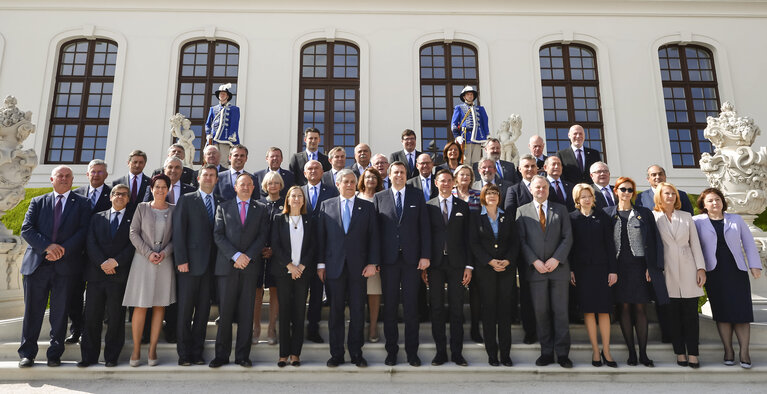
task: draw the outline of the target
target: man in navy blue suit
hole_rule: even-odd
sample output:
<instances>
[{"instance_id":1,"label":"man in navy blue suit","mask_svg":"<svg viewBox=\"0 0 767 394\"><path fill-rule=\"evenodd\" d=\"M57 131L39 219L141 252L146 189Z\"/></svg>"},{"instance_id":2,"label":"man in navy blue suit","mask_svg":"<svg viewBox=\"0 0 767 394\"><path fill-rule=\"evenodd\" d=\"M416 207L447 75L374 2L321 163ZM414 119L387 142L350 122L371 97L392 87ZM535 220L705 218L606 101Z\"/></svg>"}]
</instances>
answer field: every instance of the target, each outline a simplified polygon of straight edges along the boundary
<instances>
[{"instance_id":1,"label":"man in navy blue suit","mask_svg":"<svg viewBox=\"0 0 767 394\"><path fill-rule=\"evenodd\" d=\"M237 177L242 173L248 173L243 169L248 159L248 149L242 145L235 145L230 149L229 158L230 168L225 171L219 172L217 184L214 190L214 195L219 196L224 202L235 198L236 194L234 187ZM256 179L252 176L253 184L258 184Z\"/></svg>"},{"instance_id":2,"label":"man in navy blue suit","mask_svg":"<svg viewBox=\"0 0 767 394\"><path fill-rule=\"evenodd\" d=\"M327 367L335 367L344 363L344 310L348 299L350 318L347 345L352 363L359 367L367 367L367 362L362 355L362 348L364 340L364 313L367 278L373 276L376 272L379 261L378 228L376 224L376 213L372 203L355 197L357 178L349 168L337 172L336 183L340 196L323 201L318 216L318 230L320 250L318 265L318 277L327 283L331 306L329 320L329 337L331 358L327 362Z\"/></svg>"},{"instance_id":3,"label":"man in navy blue suit","mask_svg":"<svg viewBox=\"0 0 767 394\"><path fill-rule=\"evenodd\" d=\"M280 168L283 160L283 155L281 149L275 146L267 148L266 156L267 168L263 170L259 171L254 174L255 180L255 184L260 189L260 195L265 198L268 194L265 190L261 189L260 186L267 173L272 172L278 172L282 178L284 185L280 192L280 196L285 197L289 188L295 184L295 178L293 172Z\"/></svg>"},{"instance_id":4,"label":"man in navy blue suit","mask_svg":"<svg viewBox=\"0 0 767 394\"><path fill-rule=\"evenodd\" d=\"M33 198L25 217L22 227L21 235L28 244L20 271L23 276L25 310L22 328L21 344L18 350L20 358L19 367L32 367L38 351L38 339L50 293L50 307L51 341L47 353L47 365L53 367L61 365L60 358L64 350L64 338L67 322L67 312L72 276L79 271L82 264L82 248L85 240L91 210L88 200L71 192L73 177L71 168L65 166L59 166L53 169L50 180L53 186L53 192Z\"/></svg>"},{"instance_id":5,"label":"man in navy blue suit","mask_svg":"<svg viewBox=\"0 0 767 394\"><path fill-rule=\"evenodd\" d=\"M657 164L654 164L647 168L647 180L651 188L642 192L636 197L635 204L649 209L653 209L655 205L654 202L655 189L659 183L666 182L666 176L665 169ZM683 190L678 190L680 195L681 205L682 210L694 215L694 210L687 194Z\"/></svg>"},{"instance_id":6,"label":"man in navy blue suit","mask_svg":"<svg viewBox=\"0 0 767 394\"><path fill-rule=\"evenodd\" d=\"M405 327L405 346L408 363L413 366L420 366L421 362L417 354L419 344L418 291L421 271L429 267L431 255L430 228L424 195L421 191L411 186L406 186L407 178L407 166L402 162L391 163L389 170L389 177L392 182L391 188L377 193L374 198L374 202L378 216L381 244L381 272L384 308L384 332L386 339L387 356L385 360L386 365L395 365L397 361L398 344L397 309L400 298L400 287L402 290Z\"/></svg>"}]
</instances>

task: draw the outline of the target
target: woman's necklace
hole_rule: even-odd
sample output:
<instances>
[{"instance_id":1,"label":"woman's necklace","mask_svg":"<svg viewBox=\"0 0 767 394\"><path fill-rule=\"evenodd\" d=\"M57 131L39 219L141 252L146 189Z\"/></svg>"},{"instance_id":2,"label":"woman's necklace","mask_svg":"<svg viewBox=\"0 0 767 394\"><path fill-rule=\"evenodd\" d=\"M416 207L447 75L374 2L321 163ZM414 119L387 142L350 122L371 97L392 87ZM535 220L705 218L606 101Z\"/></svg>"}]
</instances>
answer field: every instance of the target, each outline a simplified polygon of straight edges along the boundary
<instances>
[{"instance_id":1,"label":"woman's necklace","mask_svg":"<svg viewBox=\"0 0 767 394\"><path fill-rule=\"evenodd\" d=\"M297 229L298 224L300 221L301 216L296 216L296 220L294 222L293 217L294 216L289 216L289 219L292 224L294 229Z\"/></svg>"}]
</instances>

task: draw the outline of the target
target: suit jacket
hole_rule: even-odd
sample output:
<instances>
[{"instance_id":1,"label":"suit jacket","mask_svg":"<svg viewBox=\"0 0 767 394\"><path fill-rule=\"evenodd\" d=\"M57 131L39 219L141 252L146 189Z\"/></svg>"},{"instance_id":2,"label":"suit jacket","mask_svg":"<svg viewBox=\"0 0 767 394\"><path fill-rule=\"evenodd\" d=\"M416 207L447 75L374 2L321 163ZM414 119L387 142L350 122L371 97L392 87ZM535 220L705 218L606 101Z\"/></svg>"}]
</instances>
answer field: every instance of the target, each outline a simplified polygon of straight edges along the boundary
<instances>
[{"instance_id":1,"label":"suit jacket","mask_svg":"<svg viewBox=\"0 0 767 394\"><path fill-rule=\"evenodd\" d=\"M472 265L469 259L468 240L469 208L468 203L456 197L452 197L452 206L447 225L444 221L439 196L427 201L426 207L429 217L431 237L431 254L434 258L430 267L438 268L443 261L436 256L441 256L446 250L449 268L462 269L467 265Z\"/></svg>"},{"instance_id":2,"label":"suit jacket","mask_svg":"<svg viewBox=\"0 0 767 394\"><path fill-rule=\"evenodd\" d=\"M176 267L185 263L189 263L189 273L178 273L184 275L199 276L212 271L216 247L213 236L215 220L212 224L209 219L205 203L199 191L194 191L181 196L176 205L176 213L173 218L174 263ZM214 217L216 208L223 202L220 197L213 195L213 203Z\"/></svg>"},{"instance_id":3,"label":"suit jacket","mask_svg":"<svg viewBox=\"0 0 767 394\"><path fill-rule=\"evenodd\" d=\"M663 243L664 263L664 271L666 287L670 297L677 298L696 298L703 295L703 289L697 286L696 276L698 269L705 269L705 264L696 227L689 213L675 209L670 222L663 212L653 211L660 236Z\"/></svg>"},{"instance_id":4,"label":"suit jacket","mask_svg":"<svg viewBox=\"0 0 767 394\"><path fill-rule=\"evenodd\" d=\"M86 243L88 260L86 264L84 276L88 282L109 281L120 283L125 283L129 273L135 249L129 238L132 219L132 212L126 208L122 219L114 237L111 236L111 210L103 211L93 214L90 221ZM119 265L115 268L116 274L106 275L101 268L101 264L109 258L114 258Z\"/></svg>"},{"instance_id":5,"label":"suit jacket","mask_svg":"<svg viewBox=\"0 0 767 394\"><path fill-rule=\"evenodd\" d=\"M563 168L562 178L574 184L583 183L593 184L593 182L590 176L590 169L591 165L601 160L601 154L596 150L584 146L583 148L585 159L584 171L580 171L577 163L575 154L570 146L569 146L557 152L556 154L561 160Z\"/></svg>"},{"instance_id":6,"label":"suit jacket","mask_svg":"<svg viewBox=\"0 0 767 394\"><path fill-rule=\"evenodd\" d=\"M235 273L234 262L232 258L237 252L243 253L251 259L250 263L242 270L243 274L257 276L261 274L261 268L257 262L269 236L267 229L268 225L268 216L264 207L255 200L251 199L248 204L248 210L244 225L242 224L236 198L222 202L216 209L214 233L214 239L218 250L215 268L215 276L225 276Z\"/></svg>"},{"instance_id":7,"label":"suit jacket","mask_svg":"<svg viewBox=\"0 0 767 394\"><path fill-rule=\"evenodd\" d=\"M218 172L227 171L228 169L229 168L220 164L218 166L217 164L216 171ZM199 171L200 170L194 170L193 172L193 176L195 180L198 179ZM196 186L199 187L199 185Z\"/></svg>"},{"instance_id":8,"label":"suit jacket","mask_svg":"<svg viewBox=\"0 0 767 394\"><path fill-rule=\"evenodd\" d=\"M318 216L319 256L319 261L325 264L326 274L329 279L338 279L342 274L345 265L350 275L361 275L364 268L367 264L379 265L380 261L379 229L374 204L359 198L354 199L353 211L347 234L344 231L341 210L341 198L335 197L322 202Z\"/></svg>"},{"instance_id":9,"label":"suit jacket","mask_svg":"<svg viewBox=\"0 0 767 394\"><path fill-rule=\"evenodd\" d=\"M650 188L638 194L635 201L635 205L645 207L652 210L655 206L654 199L654 192L653 188ZM681 210L689 213L694 216L694 209L690 201L688 195L684 191L678 190L680 196L681 204Z\"/></svg>"},{"instance_id":10,"label":"suit jacket","mask_svg":"<svg viewBox=\"0 0 767 394\"><path fill-rule=\"evenodd\" d=\"M78 274L82 269L82 252L87 232L91 211L88 200L74 193L70 192L60 217L60 223L55 243L66 249L63 257L52 263L57 274L62 275ZM54 192L32 198L21 229L21 236L28 244L23 258L20 273L24 275L32 275L44 260L46 254L45 250L50 244L54 243L51 239L53 234L53 214L55 203Z\"/></svg>"},{"instance_id":11,"label":"suit jacket","mask_svg":"<svg viewBox=\"0 0 767 394\"><path fill-rule=\"evenodd\" d=\"M513 163L504 160L500 160L501 170L502 168L503 175L502 179L506 181L511 185L520 182L522 179L521 175L518 171ZM472 166L474 173L475 179L481 179L477 161ZM495 175L498 176L498 174Z\"/></svg>"},{"instance_id":12,"label":"suit jacket","mask_svg":"<svg viewBox=\"0 0 767 394\"><path fill-rule=\"evenodd\" d=\"M186 184L191 185L195 188L199 187L197 180L196 173L197 172L188 167L184 166L182 169L182 174L180 178L181 182ZM164 173L164 168L158 168L152 173L152 177L161 173Z\"/></svg>"},{"instance_id":13,"label":"suit jacket","mask_svg":"<svg viewBox=\"0 0 767 394\"><path fill-rule=\"evenodd\" d=\"M723 234L726 242L735 260L739 270L746 271L750 268L762 269L760 256L754 241L753 236L745 222L739 215L726 213L724 215L724 230ZM701 214L693 217L694 222L699 236L707 271L714 270L717 264L716 254L717 242L717 234L707 214Z\"/></svg>"},{"instance_id":14,"label":"suit jacket","mask_svg":"<svg viewBox=\"0 0 767 394\"><path fill-rule=\"evenodd\" d=\"M289 276L286 266L292 262L292 246L290 236L290 219L289 215L280 213L275 217L271 233L270 245L272 249L271 268L271 274L276 278L282 276ZM308 214L303 214L300 220L303 222L304 234L301 247L300 263L306 267L301 277L311 278L316 269L317 255L317 240L311 235L311 230L314 226L312 216Z\"/></svg>"},{"instance_id":15,"label":"suit jacket","mask_svg":"<svg viewBox=\"0 0 767 394\"><path fill-rule=\"evenodd\" d=\"M155 249L159 249L159 252L164 252L166 256L171 256L174 250L172 240L172 223L174 212L176 206L170 203L167 214L169 217L163 233L161 244L156 248L154 247L155 239L155 223L153 210L149 202L144 202L139 204L133 216L130 229L130 239L136 250L136 253L139 253L148 259L151 254Z\"/></svg>"},{"instance_id":16,"label":"suit jacket","mask_svg":"<svg viewBox=\"0 0 767 394\"><path fill-rule=\"evenodd\" d=\"M335 181L333 177L332 170L333 169L326 171L323 174L321 181L324 184L333 187L335 187Z\"/></svg>"},{"instance_id":17,"label":"suit jacket","mask_svg":"<svg viewBox=\"0 0 767 394\"><path fill-rule=\"evenodd\" d=\"M503 208L509 218L516 218L517 209L521 206L533 201L533 197L528 187L524 182L520 181L520 182L507 188L504 200Z\"/></svg>"},{"instance_id":18,"label":"suit jacket","mask_svg":"<svg viewBox=\"0 0 767 394\"><path fill-rule=\"evenodd\" d=\"M303 192L306 199L307 205L307 211L315 220L316 225L316 219L320 211L321 206L322 202L333 197L337 197L339 194L338 190L334 184L329 185L322 182L318 184L320 190L318 195L316 204L314 208L312 208L311 204L309 188L308 184L301 186Z\"/></svg>"},{"instance_id":19,"label":"suit jacket","mask_svg":"<svg viewBox=\"0 0 767 394\"><path fill-rule=\"evenodd\" d=\"M355 162L346 167L346 168L352 170L352 171L356 176L358 180L361 176L361 173L359 169L359 167L356 162Z\"/></svg>"},{"instance_id":20,"label":"suit jacket","mask_svg":"<svg viewBox=\"0 0 767 394\"><path fill-rule=\"evenodd\" d=\"M541 228L538 214L534 201L519 207L517 211L516 218L521 241L522 261L528 265L528 280L533 281L543 280L547 277L554 280L569 280L570 276L568 257L573 241L572 230L569 213L563 205L549 201L547 205L545 232ZM552 272L544 274L539 273L533 266L535 260L547 261L551 256L560 262L557 268Z\"/></svg>"},{"instance_id":21,"label":"suit jacket","mask_svg":"<svg viewBox=\"0 0 767 394\"><path fill-rule=\"evenodd\" d=\"M305 185L307 181L304 175L304 167L308 160L306 149L302 151L294 154L291 158L289 166L289 170L294 174L296 185ZM318 151L317 154L318 160L322 165L323 171L327 171L331 169L331 165L326 155Z\"/></svg>"},{"instance_id":22,"label":"suit jacket","mask_svg":"<svg viewBox=\"0 0 767 394\"><path fill-rule=\"evenodd\" d=\"M91 208L91 215L111 208L111 203L110 196L111 188L104 183L102 190L94 207ZM73 190L73 193L77 194L88 200L89 204L91 203L88 197L89 186L84 186Z\"/></svg>"},{"instance_id":23,"label":"suit jacket","mask_svg":"<svg viewBox=\"0 0 767 394\"><path fill-rule=\"evenodd\" d=\"M469 229L471 251L477 262L477 269L493 269L487 264L493 259L509 260L510 264L507 270L513 271L516 266L519 259L520 245L520 240L517 228L515 222L508 212L499 213L498 222L498 237L496 237L492 229L489 219L487 215L482 215L480 210L471 212Z\"/></svg>"},{"instance_id":24,"label":"suit jacket","mask_svg":"<svg viewBox=\"0 0 767 394\"><path fill-rule=\"evenodd\" d=\"M406 185L418 189L423 196L423 187L420 176L415 177L407 180ZM434 175L431 175L430 182L431 180L431 190L429 196L429 200L436 197L439 193L435 183Z\"/></svg>"},{"instance_id":25,"label":"suit jacket","mask_svg":"<svg viewBox=\"0 0 767 394\"><path fill-rule=\"evenodd\" d=\"M420 258L431 259L431 242L429 218L426 209L423 193L419 190L411 186L406 186L403 201L403 211L401 221L396 214L395 201L392 190L384 190L375 194L374 202L378 216L378 224L380 228L381 264L394 264L400 252L406 264L417 264Z\"/></svg>"},{"instance_id":26,"label":"suit jacket","mask_svg":"<svg viewBox=\"0 0 767 394\"><path fill-rule=\"evenodd\" d=\"M141 202L142 202L148 188L151 178L147 176L142 173L141 175L140 182L136 182L138 183L137 197L136 200L131 200L128 205L128 207L131 211L135 211L136 206ZM127 185L129 188L133 186L130 183L130 177L126 175L112 182L112 187L121 184Z\"/></svg>"},{"instance_id":27,"label":"suit jacket","mask_svg":"<svg viewBox=\"0 0 767 394\"><path fill-rule=\"evenodd\" d=\"M594 207L590 216L585 216L579 211L570 212L573 237L573 244L569 256L570 267L576 274L576 281L579 271L595 266L607 266L609 273L617 273L617 254L614 239L614 227L612 219L602 210Z\"/></svg>"},{"instance_id":28,"label":"suit jacket","mask_svg":"<svg viewBox=\"0 0 767 394\"><path fill-rule=\"evenodd\" d=\"M280 197L285 197L289 188L295 185L295 178L292 172L280 168L278 171L283 180L284 185L280 192ZM255 184L257 189L262 197L265 197L269 194L261 188L261 184L269 169L264 169L253 174L256 183Z\"/></svg>"},{"instance_id":29,"label":"suit jacket","mask_svg":"<svg viewBox=\"0 0 767 394\"><path fill-rule=\"evenodd\" d=\"M400 161L406 164L406 166L408 169L407 174L407 178L410 179L419 175L419 172L415 165L418 157L422 152L415 149L413 159L413 166L412 170L410 169L406 153L404 149L391 153L389 157L389 164L393 163L396 161Z\"/></svg>"},{"instance_id":30,"label":"suit jacket","mask_svg":"<svg viewBox=\"0 0 767 394\"><path fill-rule=\"evenodd\" d=\"M561 199L555 190L553 183L550 183L549 194L548 200L564 205L567 209L569 213L575 210L575 205L572 193L574 186L573 184L561 178L560 179L560 187L564 189L565 196L565 200Z\"/></svg>"},{"instance_id":31,"label":"suit jacket","mask_svg":"<svg viewBox=\"0 0 767 394\"><path fill-rule=\"evenodd\" d=\"M592 189L594 193L595 199L595 207L598 209L605 209L608 205L607 201L605 197L600 188L596 184L592 184ZM609 184L607 187L610 191L613 201L614 205L617 205L618 201L617 195L613 192L614 186Z\"/></svg>"},{"instance_id":32,"label":"suit jacket","mask_svg":"<svg viewBox=\"0 0 767 394\"><path fill-rule=\"evenodd\" d=\"M219 172L218 179L216 186L214 189L213 193L219 197L224 201L230 200L236 198L236 193L234 189L234 184L232 183L231 174L232 173L228 170ZM260 188L258 181L255 176L251 175L253 181L256 188Z\"/></svg>"},{"instance_id":33,"label":"suit jacket","mask_svg":"<svg viewBox=\"0 0 767 394\"><path fill-rule=\"evenodd\" d=\"M175 197L176 203L178 203L178 200L185 194L193 192L197 190L196 187L185 183L181 182L180 187L180 191L179 195ZM152 193L150 188L147 188L146 193L144 199L145 202L149 202L153 201L154 197ZM166 201L170 203L170 196L169 193L166 197Z\"/></svg>"}]
</instances>

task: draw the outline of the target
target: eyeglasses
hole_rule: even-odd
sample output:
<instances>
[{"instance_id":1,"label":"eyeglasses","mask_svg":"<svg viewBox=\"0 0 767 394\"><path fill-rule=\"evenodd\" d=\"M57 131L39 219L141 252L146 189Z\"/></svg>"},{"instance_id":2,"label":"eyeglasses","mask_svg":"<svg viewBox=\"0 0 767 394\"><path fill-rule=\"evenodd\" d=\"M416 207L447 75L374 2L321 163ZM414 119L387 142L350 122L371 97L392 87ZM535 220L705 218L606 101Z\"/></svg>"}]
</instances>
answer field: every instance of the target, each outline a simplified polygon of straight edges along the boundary
<instances>
[{"instance_id":1,"label":"eyeglasses","mask_svg":"<svg viewBox=\"0 0 767 394\"><path fill-rule=\"evenodd\" d=\"M620 192L627 193L633 193L634 191L634 189L632 188L628 188L622 187L618 189Z\"/></svg>"}]
</instances>

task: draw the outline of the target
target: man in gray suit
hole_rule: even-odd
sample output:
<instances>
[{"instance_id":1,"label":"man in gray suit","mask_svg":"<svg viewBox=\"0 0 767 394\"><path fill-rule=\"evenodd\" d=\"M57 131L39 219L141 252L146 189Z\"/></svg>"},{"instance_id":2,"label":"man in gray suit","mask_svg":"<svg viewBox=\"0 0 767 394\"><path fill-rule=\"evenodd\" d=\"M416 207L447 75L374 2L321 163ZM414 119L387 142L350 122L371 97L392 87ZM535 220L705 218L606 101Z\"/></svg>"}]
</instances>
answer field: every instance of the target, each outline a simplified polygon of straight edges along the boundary
<instances>
[{"instance_id":1,"label":"man in gray suit","mask_svg":"<svg viewBox=\"0 0 767 394\"><path fill-rule=\"evenodd\" d=\"M527 271L537 328L537 333L541 346L541 355L536 361L536 365L543 366L553 363L555 352L559 364L565 368L572 368L572 361L568 358L570 345L568 307L570 269L567 259L572 243L572 231L568 212L564 205L548 201L549 183L545 177L536 174L529 185L533 201L520 207L516 216L520 234L522 250L522 261L528 266Z\"/></svg>"}]
</instances>

